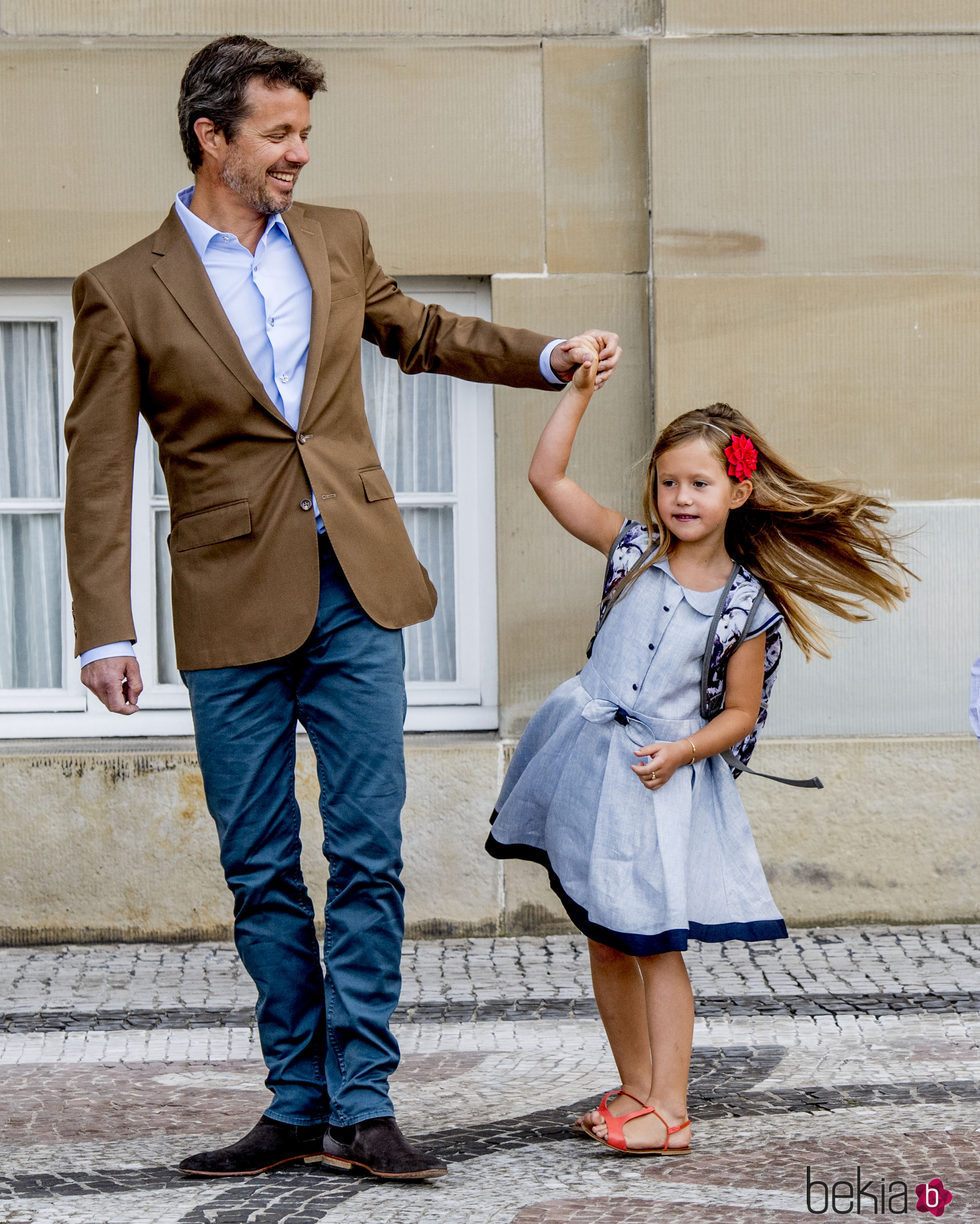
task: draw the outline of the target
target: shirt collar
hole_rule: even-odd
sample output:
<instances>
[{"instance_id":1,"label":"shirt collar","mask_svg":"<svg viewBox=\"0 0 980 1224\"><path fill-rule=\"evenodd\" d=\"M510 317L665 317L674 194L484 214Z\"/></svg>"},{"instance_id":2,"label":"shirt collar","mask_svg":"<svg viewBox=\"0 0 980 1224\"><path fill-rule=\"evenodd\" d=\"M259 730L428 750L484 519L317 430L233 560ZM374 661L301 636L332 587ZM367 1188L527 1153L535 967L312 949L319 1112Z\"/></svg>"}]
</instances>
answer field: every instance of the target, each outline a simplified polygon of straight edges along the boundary
<instances>
[{"instance_id":1,"label":"shirt collar","mask_svg":"<svg viewBox=\"0 0 980 1224\"><path fill-rule=\"evenodd\" d=\"M175 209L188 234L193 246L202 260L211 241L223 234L191 211L190 206L195 186L191 185L178 191L175 200ZM289 232L280 214L273 214L268 217L261 241L265 240L271 230L276 229L291 243Z\"/></svg>"},{"instance_id":2,"label":"shirt collar","mask_svg":"<svg viewBox=\"0 0 980 1224\"><path fill-rule=\"evenodd\" d=\"M708 592L696 591L681 585L671 571L668 557L665 556L653 564L652 568L656 568L662 571L677 587L686 603L702 615L712 616L717 607L722 588Z\"/></svg>"}]
</instances>

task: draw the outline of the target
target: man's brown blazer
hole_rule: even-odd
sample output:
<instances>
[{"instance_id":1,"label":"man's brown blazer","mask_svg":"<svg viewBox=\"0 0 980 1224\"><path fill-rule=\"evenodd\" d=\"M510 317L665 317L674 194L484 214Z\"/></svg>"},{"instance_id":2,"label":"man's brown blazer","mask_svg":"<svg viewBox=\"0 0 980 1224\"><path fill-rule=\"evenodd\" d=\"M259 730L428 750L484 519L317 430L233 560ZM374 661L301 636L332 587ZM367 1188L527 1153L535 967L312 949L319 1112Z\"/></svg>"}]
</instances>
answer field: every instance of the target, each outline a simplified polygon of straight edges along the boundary
<instances>
[{"instance_id":1,"label":"man's brown blazer","mask_svg":"<svg viewBox=\"0 0 980 1224\"><path fill-rule=\"evenodd\" d=\"M130 550L133 460L138 415L143 414L157 443L170 501L174 624L178 665L183 669L224 667L280 657L300 647L313 626L318 600L318 550L311 487L336 554L361 607L380 625L394 629L431 617L436 594L412 548L368 429L361 386L360 339L372 341L407 372L438 372L476 381L545 388L537 363L548 337L453 314L406 298L375 261L364 220L357 211L296 205L283 217L312 284L311 334L299 425L295 432L274 407L253 371L174 209L155 234L79 277L73 289L75 393L66 421L68 464L65 519L77 651L135 637L130 601Z\"/></svg>"}]
</instances>

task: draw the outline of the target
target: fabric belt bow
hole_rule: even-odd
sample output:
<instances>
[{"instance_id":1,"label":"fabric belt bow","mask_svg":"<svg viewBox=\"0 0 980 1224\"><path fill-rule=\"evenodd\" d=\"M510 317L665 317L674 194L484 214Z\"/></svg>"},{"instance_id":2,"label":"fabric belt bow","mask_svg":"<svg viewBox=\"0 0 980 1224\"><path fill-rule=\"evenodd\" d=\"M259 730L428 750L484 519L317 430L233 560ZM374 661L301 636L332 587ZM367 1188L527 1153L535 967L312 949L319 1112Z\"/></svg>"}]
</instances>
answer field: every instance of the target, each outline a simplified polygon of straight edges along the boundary
<instances>
[{"instance_id":1,"label":"fabric belt bow","mask_svg":"<svg viewBox=\"0 0 980 1224\"><path fill-rule=\"evenodd\" d=\"M647 722L634 712L619 705L615 702L601 698L593 698L582 708L581 715L588 721L598 724L613 721L623 726L629 739L640 748L654 742L659 738Z\"/></svg>"}]
</instances>

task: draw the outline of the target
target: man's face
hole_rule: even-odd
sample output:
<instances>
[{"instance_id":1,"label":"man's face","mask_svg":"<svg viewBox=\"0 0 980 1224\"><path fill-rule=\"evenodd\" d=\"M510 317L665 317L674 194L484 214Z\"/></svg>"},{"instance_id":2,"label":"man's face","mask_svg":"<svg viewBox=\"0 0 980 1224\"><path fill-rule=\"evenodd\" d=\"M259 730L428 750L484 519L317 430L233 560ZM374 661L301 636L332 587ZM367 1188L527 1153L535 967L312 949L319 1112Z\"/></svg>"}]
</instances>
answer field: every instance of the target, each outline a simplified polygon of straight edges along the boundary
<instances>
[{"instance_id":1,"label":"man's face","mask_svg":"<svg viewBox=\"0 0 980 1224\"><path fill-rule=\"evenodd\" d=\"M269 215L285 212L292 203L294 185L301 169L310 156L306 143L310 129L310 103L303 93L290 87L271 87L256 78L247 85L249 108L233 140L224 142L224 157L220 172L221 182L258 213Z\"/></svg>"}]
</instances>

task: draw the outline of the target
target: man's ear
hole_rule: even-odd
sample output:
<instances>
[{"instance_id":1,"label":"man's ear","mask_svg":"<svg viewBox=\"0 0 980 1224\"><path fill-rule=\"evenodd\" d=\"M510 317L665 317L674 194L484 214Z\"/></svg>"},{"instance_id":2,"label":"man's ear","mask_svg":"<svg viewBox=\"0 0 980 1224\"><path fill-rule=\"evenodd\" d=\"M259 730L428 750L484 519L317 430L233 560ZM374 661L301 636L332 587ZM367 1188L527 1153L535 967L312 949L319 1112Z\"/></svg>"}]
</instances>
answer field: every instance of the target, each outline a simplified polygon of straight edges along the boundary
<instances>
[{"instance_id":1,"label":"man's ear","mask_svg":"<svg viewBox=\"0 0 980 1224\"><path fill-rule=\"evenodd\" d=\"M193 128L198 140L202 155L207 156L214 156L218 150L218 146L224 142L224 135L216 129L212 119L200 116L194 123Z\"/></svg>"},{"instance_id":2,"label":"man's ear","mask_svg":"<svg viewBox=\"0 0 980 1224\"><path fill-rule=\"evenodd\" d=\"M736 485L732 490L731 499L731 509L738 508L747 502L751 494L753 487L751 480L743 480Z\"/></svg>"}]
</instances>

